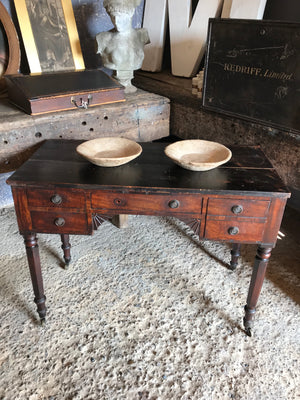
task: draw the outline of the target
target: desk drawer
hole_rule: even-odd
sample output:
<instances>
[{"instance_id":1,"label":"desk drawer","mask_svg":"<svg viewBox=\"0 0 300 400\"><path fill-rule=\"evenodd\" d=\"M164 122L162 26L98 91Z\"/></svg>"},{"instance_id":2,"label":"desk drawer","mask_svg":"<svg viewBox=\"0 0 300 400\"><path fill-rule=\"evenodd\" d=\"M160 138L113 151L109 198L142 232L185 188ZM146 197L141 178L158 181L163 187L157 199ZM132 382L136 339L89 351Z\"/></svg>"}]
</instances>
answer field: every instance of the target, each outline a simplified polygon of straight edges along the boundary
<instances>
[{"instance_id":1,"label":"desk drawer","mask_svg":"<svg viewBox=\"0 0 300 400\"><path fill-rule=\"evenodd\" d=\"M45 207L64 208L68 208L85 209L85 197L84 192L77 190L66 190L57 188L59 189L47 190L31 189L27 190L27 195L28 203L30 207Z\"/></svg>"},{"instance_id":2,"label":"desk drawer","mask_svg":"<svg viewBox=\"0 0 300 400\"><path fill-rule=\"evenodd\" d=\"M202 196L189 195L171 194L170 195L160 194L152 195L154 194L126 194L110 192L105 193L96 192L91 194L91 205L93 209L112 210L117 210L121 212L136 213L136 214L146 212L160 212L165 214L172 213L190 213L201 214L202 206Z\"/></svg>"},{"instance_id":3,"label":"desk drawer","mask_svg":"<svg viewBox=\"0 0 300 400\"><path fill-rule=\"evenodd\" d=\"M235 241L248 242L256 243L262 240L265 224L266 219L250 218L241 218L237 219L233 218L228 218L224 220L207 219L206 223L205 232L205 238L207 239Z\"/></svg>"},{"instance_id":4,"label":"desk drawer","mask_svg":"<svg viewBox=\"0 0 300 400\"><path fill-rule=\"evenodd\" d=\"M88 227L86 214L80 213L72 213L62 212L64 213L56 212L51 212L31 211L32 226L33 230L43 233L61 233L80 234L84 234L88 233Z\"/></svg>"},{"instance_id":5,"label":"desk drawer","mask_svg":"<svg viewBox=\"0 0 300 400\"><path fill-rule=\"evenodd\" d=\"M239 199L217 198L209 198L207 214L210 215L228 216L232 216L236 215L246 217L265 217L268 211L270 202L269 200L253 200Z\"/></svg>"}]
</instances>

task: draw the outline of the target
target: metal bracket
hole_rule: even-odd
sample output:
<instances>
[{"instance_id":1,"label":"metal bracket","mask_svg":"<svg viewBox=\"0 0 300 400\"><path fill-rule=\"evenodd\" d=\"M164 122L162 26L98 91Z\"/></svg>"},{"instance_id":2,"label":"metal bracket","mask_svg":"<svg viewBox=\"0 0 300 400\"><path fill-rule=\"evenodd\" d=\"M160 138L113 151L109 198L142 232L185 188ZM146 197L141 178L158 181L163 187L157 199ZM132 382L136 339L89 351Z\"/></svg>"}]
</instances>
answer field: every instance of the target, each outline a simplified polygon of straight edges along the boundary
<instances>
[{"instance_id":1,"label":"metal bracket","mask_svg":"<svg viewBox=\"0 0 300 400\"><path fill-rule=\"evenodd\" d=\"M86 109L87 109L92 99L92 95L88 95L87 99L86 101L81 98L80 99L80 103L77 102L74 97L71 97L71 103L73 103L77 108Z\"/></svg>"}]
</instances>

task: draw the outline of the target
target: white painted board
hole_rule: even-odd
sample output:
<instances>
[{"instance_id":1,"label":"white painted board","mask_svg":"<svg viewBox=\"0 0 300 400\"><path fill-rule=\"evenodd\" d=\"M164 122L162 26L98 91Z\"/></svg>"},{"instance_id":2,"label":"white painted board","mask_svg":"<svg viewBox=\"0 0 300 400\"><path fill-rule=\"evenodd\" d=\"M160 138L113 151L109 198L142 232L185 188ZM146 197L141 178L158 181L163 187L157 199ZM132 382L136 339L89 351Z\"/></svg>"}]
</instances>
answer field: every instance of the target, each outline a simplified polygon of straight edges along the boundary
<instances>
[{"instance_id":1,"label":"white painted board","mask_svg":"<svg viewBox=\"0 0 300 400\"><path fill-rule=\"evenodd\" d=\"M177 76L190 77L194 75L198 72L199 66L205 52L206 46L207 31L209 18L214 18L220 15L223 3L223 0L200 0L192 17L192 4L191 0L169 0L168 4L171 50L171 58L172 74Z\"/></svg>"},{"instance_id":2,"label":"white painted board","mask_svg":"<svg viewBox=\"0 0 300 400\"><path fill-rule=\"evenodd\" d=\"M222 12L221 17L224 18L251 19L262 19L264 12L267 0L224 0L224 3Z\"/></svg>"},{"instance_id":3,"label":"white painted board","mask_svg":"<svg viewBox=\"0 0 300 400\"><path fill-rule=\"evenodd\" d=\"M144 47L144 60L142 66L142 70L154 72L160 71L162 67L163 54L164 50L167 24L167 0L147 0L145 3L143 23L143 27L147 29L149 34L150 42L147 46Z\"/></svg>"}]
</instances>

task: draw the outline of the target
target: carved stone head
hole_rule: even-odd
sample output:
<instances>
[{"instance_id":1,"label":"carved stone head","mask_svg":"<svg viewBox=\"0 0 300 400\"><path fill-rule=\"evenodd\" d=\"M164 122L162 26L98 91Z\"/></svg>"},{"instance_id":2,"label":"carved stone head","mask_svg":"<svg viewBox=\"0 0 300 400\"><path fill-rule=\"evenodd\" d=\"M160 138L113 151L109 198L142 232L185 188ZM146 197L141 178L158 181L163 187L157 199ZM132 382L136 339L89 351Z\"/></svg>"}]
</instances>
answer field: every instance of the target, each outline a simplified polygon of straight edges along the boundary
<instances>
[{"instance_id":1,"label":"carved stone head","mask_svg":"<svg viewBox=\"0 0 300 400\"><path fill-rule=\"evenodd\" d=\"M135 9L141 2L141 0L103 0L103 5L106 10L108 14L123 13L131 13L133 14Z\"/></svg>"}]
</instances>

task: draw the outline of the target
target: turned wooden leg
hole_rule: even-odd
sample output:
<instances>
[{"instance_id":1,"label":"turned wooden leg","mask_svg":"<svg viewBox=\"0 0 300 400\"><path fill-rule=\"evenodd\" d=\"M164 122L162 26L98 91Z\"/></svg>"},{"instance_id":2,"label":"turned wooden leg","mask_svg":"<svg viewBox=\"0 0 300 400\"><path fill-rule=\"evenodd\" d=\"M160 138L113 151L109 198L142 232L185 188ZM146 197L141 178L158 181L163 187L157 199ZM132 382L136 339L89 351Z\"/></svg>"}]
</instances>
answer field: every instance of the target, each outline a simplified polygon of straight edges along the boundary
<instances>
[{"instance_id":1,"label":"turned wooden leg","mask_svg":"<svg viewBox=\"0 0 300 400\"><path fill-rule=\"evenodd\" d=\"M272 247L265 247L259 246L256 255L248 294L247 303L245 307L245 312L244 323L245 331L248 336L251 336L251 331L253 323L254 313L255 315L255 309L258 299L263 283L269 259L271 255Z\"/></svg>"},{"instance_id":2,"label":"turned wooden leg","mask_svg":"<svg viewBox=\"0 0 300 400\"><path fill-rule=\"evenodd\" d=\"M61 234L61 238L62 244L61 248L62 248L64 253L65 269L67 269L71 261L71 255L70 253L71 245L69 241L69 235L67 234Z\"/></svg>"},{"instance_id":3,"label":"turned wooden leg","mask_svg":"<svg viewBox=\"0 0 300 400\"><path fill-rule=\"evenodd\" d=\"M232 247L231 253L231 257L230 266L231 270L235 270L238 264L238 259L240 255L241 244L239 243L234 243Z\"/></svg>"},{"instance_id":4,"label":"turned wooden leg","mask_svg":"<svg viewBox=\"0 0 300 400\"><path fill-rule=\"evenodd\" d=\"M31 234L24 235L24 240L26 248L27 257L30 271L33 288L35 296L34 300L37 305L37 311L39 315L42 324L45 322L46 310L45 302L46 298L44 294L44 291L42 277L40 261L39 251L36 234L29 233Z\"/></svg>"}]
</instances>

